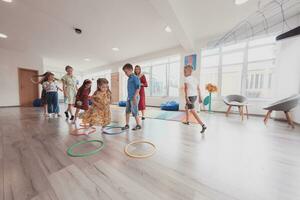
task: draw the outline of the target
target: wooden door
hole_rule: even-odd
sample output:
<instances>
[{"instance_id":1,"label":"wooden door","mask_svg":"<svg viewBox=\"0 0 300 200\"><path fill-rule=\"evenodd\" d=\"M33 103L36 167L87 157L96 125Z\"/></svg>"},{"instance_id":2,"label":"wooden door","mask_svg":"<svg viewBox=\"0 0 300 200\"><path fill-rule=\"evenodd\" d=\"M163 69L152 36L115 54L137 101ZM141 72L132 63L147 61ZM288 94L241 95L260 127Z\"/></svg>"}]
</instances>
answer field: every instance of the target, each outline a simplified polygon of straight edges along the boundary
<instances>
[{"instance_id":1,"label":"wooden door","mask_svg":"<svg viewBox=\"0 0 300 200\"><path fill-rule=\"evenodd\" d=\"M116 73L112 73L111 76L111 87L112 97L112 101L113 103L117 103L119 100L119 74L117 71Z\"/></svg>"},{"instance_id":2,"label":"wooden door","mask_svg":"<svg viewBox=\"0 0 300 200\"><path fill-rule=\"evenodd\" d=\"M32 106L33 100L37 98L38 98L38 85L31 82L31 78L35 75L38 75L38 71L36 70L26 69L20 68L18 69L19 81L19 94L20 106Z\"/></svg>"}]
</instances>

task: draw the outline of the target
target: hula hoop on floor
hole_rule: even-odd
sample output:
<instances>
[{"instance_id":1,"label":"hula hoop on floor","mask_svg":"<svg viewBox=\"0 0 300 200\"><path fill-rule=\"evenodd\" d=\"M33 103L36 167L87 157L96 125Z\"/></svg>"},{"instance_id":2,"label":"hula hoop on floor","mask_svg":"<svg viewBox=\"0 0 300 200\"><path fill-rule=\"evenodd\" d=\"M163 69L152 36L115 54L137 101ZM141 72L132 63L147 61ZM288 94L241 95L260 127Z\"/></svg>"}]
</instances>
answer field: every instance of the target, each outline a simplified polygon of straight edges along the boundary
<instances>
[{"instance_id":1,"label":"hula hoop on floor","mask_svg":"<svg viewBox=\"0 0 300 200\"><path fill-rule=\"evenodd\" d=\"M108 135L115 135L120 134L126 131L124 130L122 130L123 127L119 126L105 126L103 129L102 133ZM120 131L116 132L111 132L108 130L112 130L113 129L121 129Z\"/></svg>"},{"instance_id":2,"label":"hula hoop on floor","mask_svg":"<svg viewBox=\"0 0 300 200\"><path fill-rule=\"evenodd\" d=\"M67 150L67 154L72 157L85 157L96 154L98 152L102 150L104 146L104 142L101 140L88 140L86 141L81 141L70 146ZM91 143L96 143L94 142L102 144L98 147L98 148L89 152L83 153L81 153L75 154L73 151L74 148L84 144Z\"/></svg>"},{"instance_id":3,"label":"hula hoop on floor","mask_svg":"<svg viewBox=\"0 0 300 200\"><path fill-rule=\"evenodd\" d=\"M84 135L88 135L96 132L96 128L94 127L86 127L82 128L76 129L71 132L71 135L78 136ZM84 130L89 129L89 128L93 129L86 133L78 133L80 134L76 133L80 130Z\"/></svg>"},{"instance_id":4,"label":"hula hoop on floor","mask_svg":"<svg viewBox=\"0 0 300 200\"><path fill-rule=\"evenodd\" d=\"M85 128L94 127L89 124L80 123L79 126Z\"/></svg>"},{"instance_id":5,"label":"hula hoop on floor","mask_svg":"<svg viewBox=\"0 0 300 200\"><path fill-rule=\"evenodd\" d=\"M124 149L125 154L130 157L135 158L147 158L152 156L156 151L156 147L152 142L143 140L137 140L139 141L134 141L126 145ZM153 147L153 150L150 152L149 153L140 155L141 154L134 154L129 152L128 150L129 146L133 145L134 144L148 144Z\"/></svg>"}]
</instances>

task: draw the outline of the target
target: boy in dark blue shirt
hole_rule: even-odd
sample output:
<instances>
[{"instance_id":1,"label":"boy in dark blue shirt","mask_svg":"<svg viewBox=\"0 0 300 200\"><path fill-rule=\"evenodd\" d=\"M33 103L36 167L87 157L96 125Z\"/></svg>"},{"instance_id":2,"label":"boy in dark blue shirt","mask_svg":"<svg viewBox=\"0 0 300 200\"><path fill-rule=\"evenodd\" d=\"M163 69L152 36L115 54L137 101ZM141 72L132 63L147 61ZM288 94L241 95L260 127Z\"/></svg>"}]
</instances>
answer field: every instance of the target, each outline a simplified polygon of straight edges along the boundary
<instances>
[{"instance_id":1,"label":"boy in dark blue shirt","mask_svg":"<svg viewBox=\"0 0 300 200\"><path fill-rule=\"evenodd\" d=\"M130 129L129 128L129 122L130 114L131 112L136 121L136 127L135 127L131 130L137 130L141 129L140 121L138 116L138 112L139 96L140 85L140 80L133 72L133 66L130 64L128 63L123 66L123 70L128 77L127 88L128 96L126 104L126 125L121 129L124 130Z\"/></svg>"}]
</instances>

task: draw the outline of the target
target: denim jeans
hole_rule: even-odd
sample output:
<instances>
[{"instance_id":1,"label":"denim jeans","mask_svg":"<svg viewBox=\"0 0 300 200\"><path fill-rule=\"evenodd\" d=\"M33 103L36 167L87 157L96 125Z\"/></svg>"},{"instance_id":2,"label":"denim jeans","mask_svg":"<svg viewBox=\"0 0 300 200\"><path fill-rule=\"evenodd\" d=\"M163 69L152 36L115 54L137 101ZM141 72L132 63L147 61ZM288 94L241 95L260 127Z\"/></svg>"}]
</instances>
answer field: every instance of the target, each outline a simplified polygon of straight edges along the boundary
<instances>
[{"instance_id":1,"label":"denim jeans","mask_svg":"<svg viewBox=\"0 0 300 200\"><path fill-rule=\"evenodd\" d=\"M51 113L59 113L59 109L58 96L58 92L47 92L46 97L47 97L48 111L49 115Z\"/></svg>"}]
</instances>

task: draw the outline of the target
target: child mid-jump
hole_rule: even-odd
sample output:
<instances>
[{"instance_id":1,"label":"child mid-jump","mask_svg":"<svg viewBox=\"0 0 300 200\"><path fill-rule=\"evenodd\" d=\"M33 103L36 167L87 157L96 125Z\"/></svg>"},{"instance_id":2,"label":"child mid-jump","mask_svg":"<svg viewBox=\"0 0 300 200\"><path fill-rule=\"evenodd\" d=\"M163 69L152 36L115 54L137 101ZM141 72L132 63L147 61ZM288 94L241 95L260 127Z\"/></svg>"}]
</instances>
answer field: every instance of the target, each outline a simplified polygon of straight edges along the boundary
<instances>
[{"instance_id":1,"label":"child mid-jump","mask_svg":"<svg viewBox=\"0 0 300 200\"><path fill-rule=\"evenodd\" d=\"M47 102L48 108L48 116L51 117L51 115L56 114L53 116L57 117L60 117L59 110L58 94L58 90L62 91L62 89L58 87L56 80L55 82L54 74L50 72L49 71L46 77L46 80L48 80L43 83L43 88L45 89L46 93Z\"/></svg>"},{"instance_id":2,"label":"child mid-jump","mask_svg":"<svg viewBox=\"0 0 300 200\"><path fill-rule=\"evenodd\" d=\"M133 66L130 64L128 63L124 65L123 68L124 73L128 76L127 88L128 96L126 106L126 124L122 129L122 130L126 130L129 129L129 122L130 114L131 112L136 121L136 126L131 130L137 130L141 129L140 121L138 115L139 94L141 84L140 83L139 77L136 76L133 72Z\"/></svg>"},{"instance_id":3,"label":"child mid-jump","mask_svg":"<svg viewBox=\"0 0 300 200\"><path fill-rule=\"evenodd\" d=\"M197 95L198 96L200 105L202 103L202 99L201 97L199 84L197 82L193 76L192 78L192 71L193 69L191 65L186 65L184 68L184 77L185 75L184 84L184 91L186 103L185 109L186 113L186 122L183 122L184 124L189 125L189 111L190 111L197 121L202 127L201 133L204 133L207 128L203 122L201 120L197 114L195 110L195 105L194 105L197 99Z\"/></svg>"},{"instance_id":4,"label":"child mid-jump","mask_svg":"<svg viewBox=\"0 0 300 200\"><path fill-rule=\"evenodd\" d=\"M78 117L80 109L81 110L87 111L89 107L89 95L91 91L91 89L92 81L88 79L85 79L81 87L78 90L76 96L75 106L76 108L75 117L73 122L75 123Z\"/></svg>"},{"instance_id":5,"label":"child mid-jump","mask_svg":"<svg viewBox=\"0 0 300 200\"><path fill-rule=\"evenodd\" d=\"M109 89L108 83L109 83L107 79L103 78L99 78L97 81L97 89L94 93L92 97L92 106L83 114L82 119L82 123L91 126L95 125L96 126L101 126L102 128L107 125L110 124L111 120L110 104L111 102L111 93Z\"/></svg>"}]
</instances>

